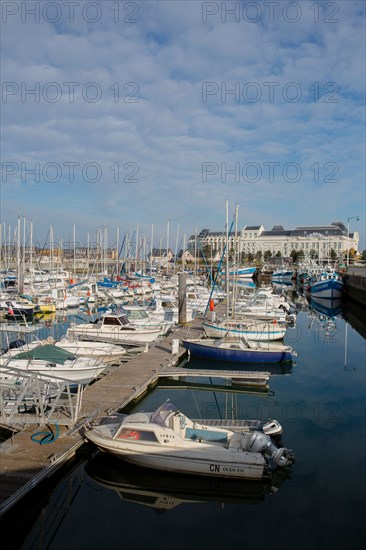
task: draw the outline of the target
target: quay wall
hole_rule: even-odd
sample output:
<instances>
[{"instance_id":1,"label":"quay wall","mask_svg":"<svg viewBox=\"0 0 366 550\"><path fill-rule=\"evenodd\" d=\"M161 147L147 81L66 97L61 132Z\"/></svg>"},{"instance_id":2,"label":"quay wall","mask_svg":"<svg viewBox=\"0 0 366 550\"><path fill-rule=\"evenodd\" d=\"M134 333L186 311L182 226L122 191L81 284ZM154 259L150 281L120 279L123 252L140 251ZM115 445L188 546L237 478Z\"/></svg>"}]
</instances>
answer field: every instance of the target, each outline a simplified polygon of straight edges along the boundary
<instances>
[{"instance_id":1,"label":"quay wall","mask_svg":"<svg viewBox=\"0 0 366 550\"><path fill-rule=\"evenodd\" d=\"M343 279L345 287L345 297L365 307L366 307L366 267L354 267L352 268L348 268L346 272L342 274Z\"/></svg>"}]
</instances>

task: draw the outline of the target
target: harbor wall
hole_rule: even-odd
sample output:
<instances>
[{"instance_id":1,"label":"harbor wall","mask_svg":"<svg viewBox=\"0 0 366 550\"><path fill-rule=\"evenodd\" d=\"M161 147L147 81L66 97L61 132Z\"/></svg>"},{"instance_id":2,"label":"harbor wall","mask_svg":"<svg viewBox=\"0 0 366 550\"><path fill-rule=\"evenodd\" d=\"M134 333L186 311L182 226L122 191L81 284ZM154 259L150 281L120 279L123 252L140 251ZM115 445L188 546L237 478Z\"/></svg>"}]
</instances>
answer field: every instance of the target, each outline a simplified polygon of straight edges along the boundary
<instances>
[{"instance_id":1,"label":"harbor wall","mask_svg":"<svg viewBox=\"0 0 366 550\"><path fill-rule=\"evenodd\" d=\"M348 268L346 272L342 274L343 279L345 287L345 298L351 300L366 307L366 267L354 267L352 268Z\"/></svg>"}]
</instances>

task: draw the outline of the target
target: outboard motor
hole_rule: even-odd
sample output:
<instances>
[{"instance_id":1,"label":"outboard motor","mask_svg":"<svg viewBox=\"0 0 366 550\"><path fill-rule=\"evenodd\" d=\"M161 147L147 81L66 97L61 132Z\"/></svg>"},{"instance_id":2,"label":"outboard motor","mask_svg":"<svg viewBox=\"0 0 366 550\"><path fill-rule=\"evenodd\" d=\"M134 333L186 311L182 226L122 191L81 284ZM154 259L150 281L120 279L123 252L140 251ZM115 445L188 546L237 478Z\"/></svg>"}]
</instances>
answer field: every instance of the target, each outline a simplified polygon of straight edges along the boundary
<instances>
[{"instance_id":1,"label":"outboard motor","mask_svg":"<svg viewBox=\"0 0 366 550\"><path fill-rule=\"evenodd\" d=\"M244 451L262 453L267 458L271 458L278 466L288 466L295 462L295 456L292 450L290 450L284 447L280 448L277 448L270 436L258 431L254 431L249 433L242 433L241 446Z\"/></svg>"}]
</instances>

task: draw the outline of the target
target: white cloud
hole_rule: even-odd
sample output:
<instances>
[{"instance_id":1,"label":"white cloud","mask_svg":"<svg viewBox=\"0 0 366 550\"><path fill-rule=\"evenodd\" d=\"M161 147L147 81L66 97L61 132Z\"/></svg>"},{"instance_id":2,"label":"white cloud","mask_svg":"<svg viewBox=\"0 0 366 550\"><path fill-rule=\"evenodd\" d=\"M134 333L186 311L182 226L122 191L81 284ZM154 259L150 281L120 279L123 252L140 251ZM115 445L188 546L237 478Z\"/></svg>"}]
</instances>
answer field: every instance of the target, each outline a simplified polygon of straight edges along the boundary
<instances>
[{"instance_id":1,"label":"white cloud","mask_svg":"<svg viewBox=\"0 0 366 550\"><path fill-rule=\"evenodd\" d=\"M14 17L5 24L2 41L3 81L10 83L10 91L3 105L3 161L34 163L58 162L99 163L103 171L102 182L91 183L80 177L71 184L63 180L53 185L40 182L37 194L29 181L22 184L22 194L16 193L9 181L2 186L2 218L10 221L19 207L29 218L37 211L40 195L59 221L59 231L66 230L74 219L91 232L97 223L128 225L138 219L163 226L169 218L186 224L187 234L197 225L222 228L225 198L243 205L243 223L282 223L286 226L302 223L328 223L333 218L345 219L360 209L360 189L364 168L364 110L362 102L365 78L363 11L359 2L339 2L338 23L315 22L309 3L302 2L302 19L292 25L279 16L272 24L264 19L253 25L244 21L223 23L218 15L203 23L201 2L139 2L138 23L114 23L113 12L104 11L100 23L92 24L77 16L73 24L65 19L53 25L44 20L24 23ZM202 182L202 162L223 163L228 167L249 162L279 162L281 166L289 162L298 162L303 170L301 181L293 184L278 176L273 184L264 180L254 184L246 181L221 183L220 177ZM339 163L339 181L336 185L323 181L330 172L323 168L328 163ZM126 185L128 170L122 167L130 162L138 164L138 183ZM248 102L245 85L254 82L263 95L257 102ZM203 82L214 82L218 91L201 101ZM40 83L39 102L30 94L22 96L22 82L28 90ZM120 162L122 182L115 184L110 166ZM308 168L319 162L322 186L314 181L314 172ZM221 91L232 90L239 85L239 101L231 94L221 96ZM301 90L301 100L293 102L286 100L286 93L292 98L297 89ZM50 85L54 81L61 91L60 101L51 101L57 90ZM76 83L72 103L68 91L68 81ZM11 82L18 86L19 91L11 95ZM269 82L273 82L273 99L269 98ZM98 101L91 100L95 91L102 93Z\"/></svg>"}]
</instances>

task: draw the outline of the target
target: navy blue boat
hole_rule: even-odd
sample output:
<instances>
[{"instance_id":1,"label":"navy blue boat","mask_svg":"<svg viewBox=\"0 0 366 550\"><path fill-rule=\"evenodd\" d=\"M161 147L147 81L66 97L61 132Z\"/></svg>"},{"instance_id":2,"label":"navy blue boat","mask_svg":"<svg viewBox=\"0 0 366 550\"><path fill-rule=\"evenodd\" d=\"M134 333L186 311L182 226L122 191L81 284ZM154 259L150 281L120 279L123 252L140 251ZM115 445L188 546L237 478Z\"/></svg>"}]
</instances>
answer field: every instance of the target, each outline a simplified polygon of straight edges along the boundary
<instances>
[{"instance_id":1,"label":"navy blue boat","mask_svg":"<svg viewBox=\"0 0 366 550\"><path fill-rule=\"evenodd\" d=\"M191 339L183 340L182 344L192 356L219 361L249 363L276 363L292 361L295 352L291 347L277 342L250 342L242 338L236 338L208 339Z\"/></svg>"}]
</instances>

